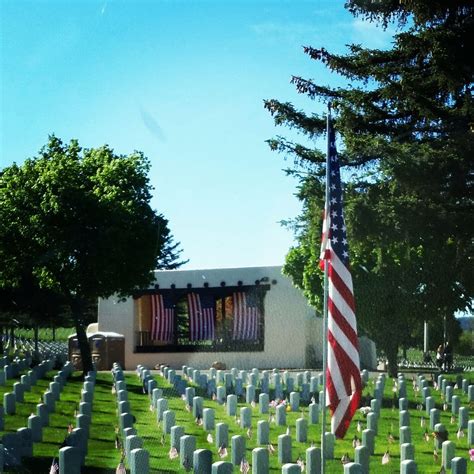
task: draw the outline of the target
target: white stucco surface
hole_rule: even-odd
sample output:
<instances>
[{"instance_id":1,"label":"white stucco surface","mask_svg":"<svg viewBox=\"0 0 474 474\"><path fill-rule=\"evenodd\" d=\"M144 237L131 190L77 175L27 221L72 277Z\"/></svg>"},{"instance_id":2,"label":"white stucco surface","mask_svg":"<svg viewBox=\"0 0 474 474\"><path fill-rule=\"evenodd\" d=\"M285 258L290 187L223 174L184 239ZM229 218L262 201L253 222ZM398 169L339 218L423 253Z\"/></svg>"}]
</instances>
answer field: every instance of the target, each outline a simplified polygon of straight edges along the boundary
<instances>
[{"instance_id":1,"label":"white stucco surface","mask_svg":"<svg viewBox=\"0 0 474 474\"><path fill-rule=\"evenodd\" d=\"M239 280L245 285L254 285L256 280L261 280L263 284L270 284L270 289L266 294L264 302L265 318L264 352L205 352L183 353L135 353L137 322L135 301L129 297L125 302L120 302L116 297L99 301L98 319L98 330L116 332L125 335L125 361L126 369L133 369L140 363L153 367L161 362L177 369L184 364L199 368L207 368L215 361L224 362L228 368L233 366L245 369L254 367L265 368L299 368L310 367L312 361L322 359L322 319L316 316L315 310L310 306L300 290L296 289L288 278L282 275L281 266L175 271L155 271L156 284L163 288L170 288L173 283L178 288L186 288L188 284L201 289L206 281L210 287L219 287L223 281L228 286L236 286Z\"/></svg>"}]
</instances>

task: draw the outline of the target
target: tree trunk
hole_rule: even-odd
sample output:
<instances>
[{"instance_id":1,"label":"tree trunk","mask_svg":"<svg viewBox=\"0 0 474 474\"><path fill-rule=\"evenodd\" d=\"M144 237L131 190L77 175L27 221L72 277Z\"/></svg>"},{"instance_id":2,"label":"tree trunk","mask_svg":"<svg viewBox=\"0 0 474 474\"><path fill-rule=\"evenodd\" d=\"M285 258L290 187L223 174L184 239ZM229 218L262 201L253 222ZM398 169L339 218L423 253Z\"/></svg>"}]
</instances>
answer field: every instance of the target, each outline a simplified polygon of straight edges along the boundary
<instances>
[{"instance_id":1,"label":"tree trunk","mask_svg":"<svg viewBox=\"0 0 474 474\"><path fill-rule=\"evenodd\" d=\"M84 376L90 371L93 370L92 356L89 344L84 326L82 317L83 313L82 308L82 303L78 298L72 297L70 301L71 310L73 315L75 325L76 333L78 340L82 363Z\"/></svg>"},{"instance_id":2,"label":"tree trunk","mask_svg":"<svg viewBox=\"0 0 474 474\"><path fill-rule=\"evenodd\" d=\"M52 328L52 339L54 343L56 339L56 329L54 325Z\"/></svg>"},{"instance_id":3,"label":"tree trunk","mask_svg":"<svg viewBox=\"0 0 474 474\"><path fill-rule=\"evenodd\" d=\"M398 346L394 346L390 347L386 347L385 350L388 362L388 376L393 378L397 378L398 368L398 363L397 359L398 351Z\"/></svg>"},{"instance_id":4,"label":"tree trunk","mask_svg":"<svg viewBox=\"0 0 474 474\"><path fill-rule=\"evenodd\" d=\"M4 351L3 336L4 333L3 326L0 326L0 354L3 354Z\"/></svg>"},{"instance_id":5,"label":"tree trunk","mask_svg":"<svg viewBox=\"0 0 474 474\"><path fill-rule=\"evenodd\" d=\"M10 347L13 352L14 350L15 344L14 327L12 326L10 326L10 342L9 347Z\"/></svg>"}]
</instances>

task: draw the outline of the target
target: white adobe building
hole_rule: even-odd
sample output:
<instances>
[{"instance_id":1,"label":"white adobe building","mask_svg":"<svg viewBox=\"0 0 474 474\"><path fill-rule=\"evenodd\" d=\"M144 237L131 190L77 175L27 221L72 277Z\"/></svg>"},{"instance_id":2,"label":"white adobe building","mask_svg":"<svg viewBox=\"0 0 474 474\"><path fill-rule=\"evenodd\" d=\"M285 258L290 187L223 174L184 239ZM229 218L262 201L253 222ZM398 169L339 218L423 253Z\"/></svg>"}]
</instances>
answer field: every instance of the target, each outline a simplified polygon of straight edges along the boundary
<instances>
[{"instance_id":1,"label":"white adobe building","mask_svg":"<svg viewBox=\"0 0 474 474\"><path fill-rule=\"evenodd\" d=\"M323 328L322 319L308 303L302 292L293 286L291 280L282 274L282 266L234 268L223 269L155 271L155 284L120 302L117 298L100 299L98 309L98 330L102 332L111 331L125 335L125 369L134 369L139 363L152 367L161 363L177 368L186 365L198 368L209 368L214 361L224 362L228 368L237 367L241 369L260 368L316 368L322 365ZM376 367L375 345L366 338L361 338L361 365L372 369Z\"/></svg>"}]
</instances>

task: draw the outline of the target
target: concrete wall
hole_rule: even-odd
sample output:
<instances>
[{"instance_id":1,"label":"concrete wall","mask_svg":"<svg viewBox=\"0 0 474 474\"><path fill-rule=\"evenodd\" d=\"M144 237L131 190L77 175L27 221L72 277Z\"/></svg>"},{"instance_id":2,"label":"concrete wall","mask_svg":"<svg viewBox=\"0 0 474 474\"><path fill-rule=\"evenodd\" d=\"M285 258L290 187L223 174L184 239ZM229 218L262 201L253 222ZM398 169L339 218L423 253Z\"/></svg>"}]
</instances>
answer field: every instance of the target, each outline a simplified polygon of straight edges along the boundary
<instances>
[{"instance_id":1,"label":"concrete wall","mask_svg":"<svg viewBox=\"0 0 474 474\"><path fill-rule=\"evenodd\" d=\"M265 331L263 352L206 352L184 353L135 353L135 333L137 329L136 304L132 298L128 298L124 303L115 298L99 301L98 322L100 331L113 331L125 335L125 364L127 369L133 369L140 363L153 367L157 364L164 363L172 367L180 367L184 364L199 368L207 368L215 361L222 361L229 367L235 366L243 369L255 367L264 368L301 368L314 366L314 361L322 361L322 319L316 316L314 308L310 307L302 293L294 287L289 279L281 274L281 266L175 271L155 271L156 282L162 288L170 288L171 284L175 284L177 288L185 288L189 282L194 287L202 287L205 281L212 287L218 287L224 280L227 286L237 286L237 281L242 281L243 285L254 285L256 280L264 279L261 284L270 284L270 288L265 297Z\"/></svg>"}]
</instances>

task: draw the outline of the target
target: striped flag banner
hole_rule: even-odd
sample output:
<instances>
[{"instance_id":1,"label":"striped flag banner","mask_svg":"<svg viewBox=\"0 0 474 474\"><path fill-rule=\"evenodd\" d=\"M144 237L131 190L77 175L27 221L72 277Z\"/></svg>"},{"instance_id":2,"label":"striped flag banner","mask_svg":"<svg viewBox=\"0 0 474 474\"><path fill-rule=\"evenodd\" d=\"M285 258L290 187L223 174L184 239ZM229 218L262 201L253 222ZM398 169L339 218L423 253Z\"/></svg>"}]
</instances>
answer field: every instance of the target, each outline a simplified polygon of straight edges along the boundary
<instances>
[{"instance_id":1,"label":"striped flag banner","mask_svg":"<svg viewBox=\"0 0 474 474\"><path fill-rule=\"evenodd\" d=\"M260 313L258 308L256 299L243 292L235 292L233 295L233 340L258 340L258 325L260 317Z\"/></svg>"},{"instance_id":2,"label":"striped flag banner","mask_svg":"<svg viewBox=\"0 0 474 474\"><path fill-rule=\"evenodd\" d=\"M331 123L329 123L328 141L329 180L327 184L329 199L325 206L321 252L322 263L324 269L324 261L328 267L328 345L326 379L326 399L332 416L331 423L331 431L339 438L344 437L354 413L358 408L361 396L361 385L358 340L352 279L349 267L349 257L342 203L342 190L338 157L335 142L335 133Z\"/></svg>"},{"instance_id":3,"label":"striped flag banner","mask_svg":"<svg viewBox=\"0 0 474 474\"><path fill-rule=\"evenodd\" d=\"M173 342L174 336L174 319L175 311L174 306L171 300L161 294L153 294L151 297L152 319L151 339L155 341L169 343Z\"/></svg>"},{"instance_id":4,"label":"striped flag banner","mask_svg":"<svg viewBox=\"0 0 474 474\"><path fill-rule=\"evenodd\" d=\"M190 341L207 340L214 340L215 336L215 303L214 298L210 295L200 295L197 293L189 293L187 297L188 301L188 311L190 323Z\"/></svg>"}]
</instances>

